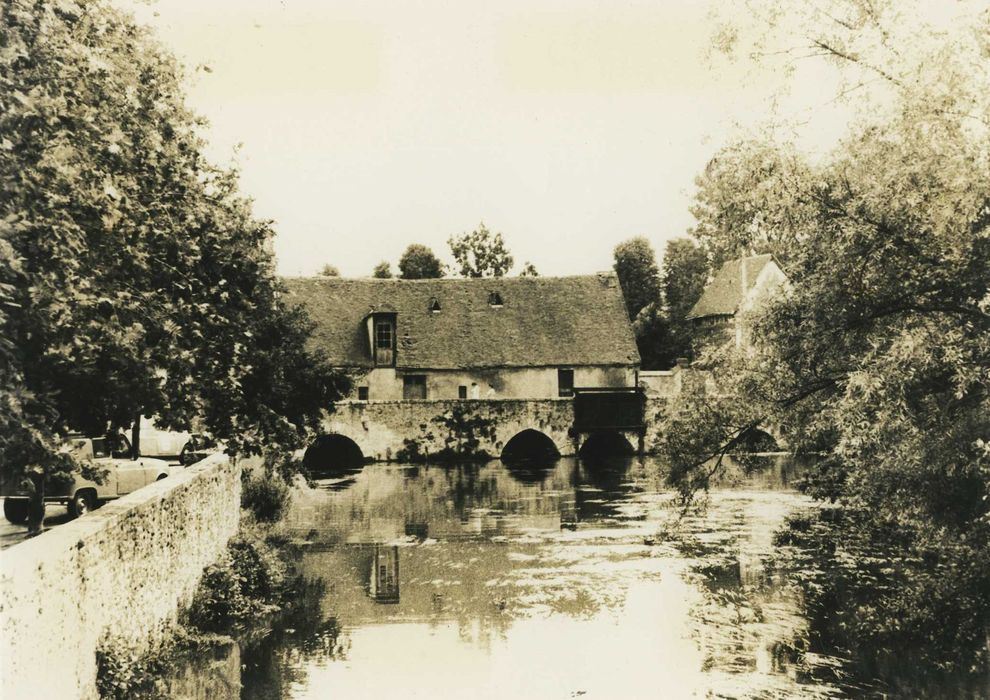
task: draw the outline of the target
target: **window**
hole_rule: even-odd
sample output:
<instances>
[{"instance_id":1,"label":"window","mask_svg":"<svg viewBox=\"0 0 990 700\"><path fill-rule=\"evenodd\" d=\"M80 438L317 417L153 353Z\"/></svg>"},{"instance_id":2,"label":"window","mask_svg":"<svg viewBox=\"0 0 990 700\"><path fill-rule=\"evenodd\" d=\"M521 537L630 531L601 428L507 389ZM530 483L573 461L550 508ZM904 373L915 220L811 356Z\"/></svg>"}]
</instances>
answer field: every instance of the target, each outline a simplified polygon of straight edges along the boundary
<instances>
[{"instance_id":1,"label":"window","mask_svg":"<svg viewBox=\"0 0 990 700\"><path fill-rule=\"evenodd\" d=\"M458 399L467 399L468 394L467 393L467 385L462 385L458 387Z\"/></svg>"},{"instance_id":2,"label":"window","mask_svg":"<svg viewBox=\"0 0 990 700\"><path fill-rule=\"evenodd\" d=\"M390 320L385 319L376 321L376 348L392 348L392 324Z\"/></svg>"},{"instance_id":3,"label":"window","mask_svg":"<svg viewBox=\"0 0 990 700\"><path fill-rule=\"evenodd\" d=\"M494 292L490 292L488 302L492 307L497 307L503 306L503 301L501 296L498 292L492 291Z\"/></svg>"},{"instance_id":4,"label":"window","mask_svg":"<svg viewBox=\"0 0 990 700\"><path fill-rule=\"evenodd\" d=\"M437 298L432 297L429 304L429 311L432 313L437 313L441 311L441 307L439 302Z\"/></svg>"},{"instance_id":5,"label":"window","mask_svg":"<svg viewBox=\"0 0 990 700\"><path fill-rule=\"evenodd\" d=\"M110 451L104 438L94 438L92 441L93 457L98 459L105 458L110 456Z\"/></svg>"},{"instance_id":6,"label":"window","mask_svg":"<svg viewBox=\"0 0 990 700\"><path fill-rule=\"evenodd\" d=\"M395 323L393 318L376 318L374 326L374 354L375 364L379 366L394 366L394 361Z\"/></svg>"},{"instance_id":7,"label":"window","mask_svg":"<svg viewBox=\"0 0 990 700\"><path fill-rule=\"evenodd\" d=\"M573 396L574 382L574 373L573 369L558 369L558 395L561 397L569 397Z\"/></svg>"},{"instance_id":8,"label":"window","mask_svg":"<svg viewBox=\"0 0 990 700\"><path fill-rule=\"evenodd\" d=\"M403 377L403 399L407 400L414 399L427 399L426 384L426 375L407 375Z\"/></svg>"},{"instance_id":9,"label":"window","mask_svg":"<svg viewBox=\"0 0 990 700\"><path fill-rule=\"evenodd\" d=\"M367 401L369 398L369 387L365 386L359 386L358 389L358 400L363 401Z\"/></svg>"}]
</instances>

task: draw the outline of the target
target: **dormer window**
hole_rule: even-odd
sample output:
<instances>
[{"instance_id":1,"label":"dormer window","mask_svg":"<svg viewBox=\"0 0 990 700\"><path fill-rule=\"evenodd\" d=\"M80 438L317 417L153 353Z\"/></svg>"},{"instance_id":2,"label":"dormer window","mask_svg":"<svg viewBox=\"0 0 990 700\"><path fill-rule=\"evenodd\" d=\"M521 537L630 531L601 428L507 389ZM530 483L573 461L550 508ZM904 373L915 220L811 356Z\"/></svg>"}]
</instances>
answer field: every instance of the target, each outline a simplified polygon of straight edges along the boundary
<instances>
[{"instance_id":1,"label":"dormer window","mask_svg":"<svg viewBox=\"0 0 990 700\"><path fill-rule=\"evenodd\" d=\"M489 305L493 307L499 307L503 306L503 301L501 296L498 292L494 291L490 292L488 300Z\"/></svg>"},{"instance_id":2,"label":"dormer window","mask_svg":"<svg viewBox=\"0 0 990 700\"><path fill-rule=\"evenodd\" d=\"M439 313L441 310L441 305L436 297L431 297L428 308L431 313Z\"/></svg>"},{"instance_id":3,"label":"dormer window","mask_svg":"<svg viewBox=\"0 0 990 700\"><path fill-rule=\"evenodd\" d=\"M374 313L368 317L368 326L372 349L372 354L375 366L384 366L389 367L395 365L396 332L396 315L392 313Z\"/></svg>"}]
</instances>

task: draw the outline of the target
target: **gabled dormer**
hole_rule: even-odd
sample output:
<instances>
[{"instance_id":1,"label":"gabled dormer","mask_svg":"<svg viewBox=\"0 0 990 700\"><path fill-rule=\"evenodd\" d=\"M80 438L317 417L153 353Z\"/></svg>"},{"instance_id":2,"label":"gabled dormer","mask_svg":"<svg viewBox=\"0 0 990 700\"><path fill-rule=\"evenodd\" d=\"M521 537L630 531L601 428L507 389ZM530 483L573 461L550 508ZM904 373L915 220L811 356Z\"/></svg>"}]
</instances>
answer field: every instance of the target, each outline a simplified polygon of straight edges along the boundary
<instances>
[{"instance_id":1,"label":"gabled dormer","mask_svg":"<svg viewBox=\"0 0 990 700\"><path fill-rule=\"evenodd\" d=\"M371 312L366 318L369 346L372 359L376 367L394 367L396 360L396 325L397 313L390 309L382 309Z\"/></svg>"}]
</instances>

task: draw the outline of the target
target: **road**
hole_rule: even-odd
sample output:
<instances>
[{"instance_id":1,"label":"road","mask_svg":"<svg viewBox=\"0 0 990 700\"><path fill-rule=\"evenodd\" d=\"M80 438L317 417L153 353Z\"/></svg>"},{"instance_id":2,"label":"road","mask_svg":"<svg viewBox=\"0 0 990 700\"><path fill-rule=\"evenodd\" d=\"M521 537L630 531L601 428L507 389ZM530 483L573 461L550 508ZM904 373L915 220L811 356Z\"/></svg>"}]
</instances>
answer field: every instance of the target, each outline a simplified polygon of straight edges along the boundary
<instances>
[{"instance_id":1,"label":"road","mask_svg":"<svg viewBox=\"0 0 990 700\"><path fill-rule=\"evenodd\" d=\"M26 526L13 524L4 519L0 519L0 550L29 538ZM48 504L46 508L45 529L50 528L69 521L70 517L65 506L57 504Z\"/></svg>"}]
</instances>

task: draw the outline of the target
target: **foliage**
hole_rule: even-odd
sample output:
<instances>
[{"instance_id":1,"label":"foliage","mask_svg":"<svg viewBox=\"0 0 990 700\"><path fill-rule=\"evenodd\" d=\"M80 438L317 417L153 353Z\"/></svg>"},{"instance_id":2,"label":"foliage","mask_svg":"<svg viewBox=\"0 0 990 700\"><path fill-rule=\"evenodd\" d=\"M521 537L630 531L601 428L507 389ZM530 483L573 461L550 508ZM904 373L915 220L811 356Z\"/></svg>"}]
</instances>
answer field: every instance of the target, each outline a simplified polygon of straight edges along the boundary
<instances>
[{"instance_id":1,"label":"foliage","mask_svg":"<svg viewBox=\"0 0 990 700\"><path fill-rule=\"evenodd\" d=\"M706 254L693 240L685 238L677 238L667 242L659 275L659 284L662 303L656 302L649 304L638 313L633 325L644 369L667 369L673 366L679 358L692 356L692 326L685 318L701 295L709 273Z\"/></svg>"},{"instance_id":2,"label":"foliage","mask_svg":"<svg viewBox=\"0 0 990 700\"><path fill-rule=\"evenodd\" d=\"M373 268L372 277L378 279L391 279L393 276L390 265L387 261L382 261Z\"/></svg>"},{"instance_id":3,"label":"foliage","mask_svg":"<svg viewBox=\"0 0 990 700\"><path fill-rule=\"evenodd\" d=\"M266 523L272 523L280 521L286 512L291 502L291 490L282 477L266 470L263 474L255 474L245 471L242 480L241 506L252 513L256 521Z\"/></svg>"},{"instance_id":4,"label":"foliage","mask_svg":"<svg viewBox=\"0 0 990 700\"><path fill-rule=\"evenodd\" d=\"M476 414L469 406L454 406L448 411L431 419L430 425L421 425L421 433L419 437L403 439L403 447L396 455L397 461L412 462L486 461L493 457L480 447L482 439L494 439L497 420ZM428 451L431 446L435 448L432 452Z\"/></svg>"},{"instance_id":5,"label":"foliage","mask_svg":"<svg viewBox=\"0 0 990 700\"><path fill-rule=\"evenodd\" d=\"M641 368L647 370L668 369L678 357L670 352L670 323L662 304L658 301L648 305L638 313L632 324L633 330L641 360Z\"/></svg>"},{"instance_id":6,"label":"foliage","mask_svg":"<svg viewBox=\"0 0 990 700\"><path fill-rule=\"evenodd\" d=\"M186 616L186 624L193 629L208 632L226 632L236 629L243 629L278 610L278 605L284 593L287 580L287 569L277 550L259 534L242 532L229 543L227 551L220 561L206 569Z\"/></svg>"},{"instance_id":7,"label":"foliage","mask_svg":"<svg viewBox=\"0 0 990 700\"><path fill-rule=\"evenodd\" d=\"M310 327L303 313L283 305L271 255L271 224L252 218L249 202L239 195L237 170L214 167L202 157L201 121L184 106L177 64L132 18L103 1L82 3L15 0L6 4L2 18L4 51L0 54L0 299L4 302L0 346L0 426L0 461L13 473L33 464L55 474L57 447L67 432L112 433L131 424L137 414L157 415L164 426L186 429L196 417L233 451L253 451L267 442L297 443L315 423L321 409L340 393L342 382L321 359L303 349Z\"/></svg>"},{"instance_id":8,"label":"foliage","mask_svg":"<svg viewBox=\"0 0 990 700\"><path fill-rule=\"evenodd\" d=\"M501 233L492 234L482 221L477 230L448 239L448 244L459 269L460 276L469 278L492 277L503 277L513 265L513 258L505 246Z\"/></svg>"},{"instance_id":9,"label":"foliage","mask_svg":"<svg viewBox=\"0 0 990 700\"><path fill-rule=\"evenodd\" d=\"M538 277L539 273L535 267L531 262L527 261L524 264L519 276L522 277Z\"/></svg>"},{"instance_id":10,"label":"foliage","mask_svg":"<svg viewBox=\"0 0 990 700\"><path fill-rule=\"evenodd\" d=\"M614 250L615 269L625 300L630 320L634 320L641 310L649 305L660 301L660 279L654 251L650 243L644 238L639 237L622 242Z\"/></svg>"},{"instance_id":11,"label":"foliage","mask_svg":"<svg viewBox=\"0 0 990 700\"><path fill-rule=\"evenodd\" d=\"M724 262L748 255L770 253L786 268L794 241L811 235L803 229L814 221L813 204L804 198L803 184L813 177L810 167L791 145L757 140L744 140L725 146L710 160L702 174L695 181L697 189L691 211L698 223L690 232L707 257L711 269L718 269Z\"/></svg>"},{"instance_id":12,"label":"foliage","mask_svg":"<svg viewBox=\"0 0 990 700\"><path fill-rule=\"evenodd\" d=\"M990 94L985 39L990 15L984 15L963 33L937 35L942 44L927 55L908 59L919 72L908 81L893 73L883 79L894 88L896 106L859 121L834 152L818 164L796 157L792 149L764 142L736 150L742 157L723 160L703 196L699 225L712 255L764 240L785 262L793 287L752 317L754 352L734 354L723 349L705 358L721 394L746 400L683 396L670 411L664 450L676 464L672 473L685 493L705 485L712 466L704 460L732 448L752 426L773 423L785 432L793 448L827 453L807 479L806 489L817 498L834 500L849 514L836 525L840 545L884 544L889 571L834 570L829 576L830 585L865 576L860 595L873 591L856 622L842 615L863 648L876 641L878 659L897 648L927 648L919 661L948 667L972 662L979 628L990 620L985 573L990 551L990 181L990 131L981 106ZM887 37L875 30L902 20L887 2L871 4L881 15L867 13L865 2L833 3L862 9L863 36L850 29L847 39L821 40L838 50L871 34L878 43L839 60L876 72L878 58L891 52ZM739 229L723 223L741 215L737 220L755 222L752 239L739 240ZM951 632L938 631L945 620L971 619ZM884 73L908 60L891 55ZM846 36L840 22L829 31ZM985 56L983 62L966 62L975 54Z\"/></svg>"},{"instance_id":13,"label":"foliage","mask_svg":"<svg viewBox=\"0 0 990 700\"><path fill-rule=\"evenodd\" d=\"M984 643L990 617L981 599L990 588L990 558L986 549L963 542L933 542L915 532L887 524L880 528L868 514L852 510L824 510L806 518L793 519L777 537L777 545L791 545L788 562L804 592L813 643L819 648L845 649L861 677L910 679L911 688L892 688L907 695L928 695L923 688L936 688L946 674L955 672L964 676L986 667L988 650Z\"/></svg>"},{"instance_id":14,"label":"foliage","mask_svg":"<svg viewBox=\"0 0 990 700\"><path fill-rule=\"evenodd\" d=\"M157 691L157 681L166 670L168 656L164 649L156 653L140 655L132 653L128 648L119 643L103 638L97 648L96 655L97 671L96 682L99 698L117 700L129 700L133 698L151 698L162 697Z\"/></svg>"},{"instance_id":15,"label":"foliage","mask_svg":"<svg viewBox=\"0 0 990 700\"><path fill-rule=\"evenodd\" d=\"M340 273L339 269L335 266L331 264L324 264L321 268L318 274L321 276L332 277L340 277Z\"/></svg>"},{"instance_id":16,"label":"foliage","mask_svg":"<svg viewBox=\"0 0 990 700\"><path fill-rule=\"evenodd\" d=\"M417 244L411 244L407 248L400 259L398 264L401 279L424 279L441 278L444 274L444 266L428 246Z\"/></svg>"},{"instance_id":17,"label":"foliage","mask_svg":"<svg viewBox=\"0 0 990 700\"><path fill-rule=\"evenodd\" d=\"M687 316L702 294L710 271L704 250L689 239L680 238L667 241L661 271L661 283L668 326L667 333L659 348L662 355L661 363L664 368L672 367L679 358L693 356L693 327Z\"/></svg>"}]
</instances>

